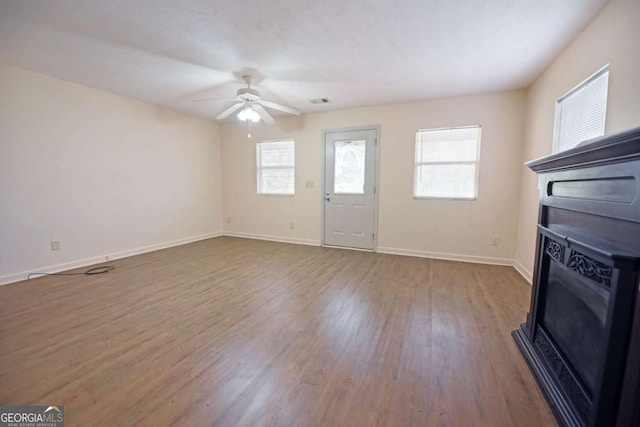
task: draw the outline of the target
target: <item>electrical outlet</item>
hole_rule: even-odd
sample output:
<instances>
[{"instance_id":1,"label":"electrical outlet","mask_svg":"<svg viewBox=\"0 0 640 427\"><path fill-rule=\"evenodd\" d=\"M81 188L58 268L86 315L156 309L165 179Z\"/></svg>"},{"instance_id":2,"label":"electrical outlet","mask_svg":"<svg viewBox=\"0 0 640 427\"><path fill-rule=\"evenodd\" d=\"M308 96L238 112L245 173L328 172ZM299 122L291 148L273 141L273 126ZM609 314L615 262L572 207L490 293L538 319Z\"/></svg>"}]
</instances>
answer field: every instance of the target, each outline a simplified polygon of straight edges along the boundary
<instances>
[{"instance_id":1,"label":"electrical outlet","mask_svg":"<svg viewBox=\"0 0 640 427\"><path fill-rule=\"evenodd\" d=\"M52 251L56 251L60 250L60 242L56 240L57 241L51 241L51 249Z\"/></svg>"},{"instance_id":2,"label":"electrical outlet","mask_svg":"<svg viewBox=\"0 0 640 427\"><path fill-rule=\"evenodd\" d=\"M501 237L499 236L495 236L491 237L491 243L493 246L497 246L500 245Z\"/></svg>"},{"instance_id":3,"label":"electrical outlet","mask_svg":"<svg viewBox=\"0 0 640 427\"><path fill-rule=\"evenodd\" d=\"M231 223L231 217L227 217L226 219L226 223L229 224Z\"/></svg>"},{"instance_id":4,"label":"electrical outlet","mask_svg":"<svg viewBox=\"0 0 640 427\"><path fill-rule=\"evenodd\" d=\"M289 225L289 229L293 230L294 228L295 230L295 224L294 222L290 222Z\"/></svg>"}]
</instances>

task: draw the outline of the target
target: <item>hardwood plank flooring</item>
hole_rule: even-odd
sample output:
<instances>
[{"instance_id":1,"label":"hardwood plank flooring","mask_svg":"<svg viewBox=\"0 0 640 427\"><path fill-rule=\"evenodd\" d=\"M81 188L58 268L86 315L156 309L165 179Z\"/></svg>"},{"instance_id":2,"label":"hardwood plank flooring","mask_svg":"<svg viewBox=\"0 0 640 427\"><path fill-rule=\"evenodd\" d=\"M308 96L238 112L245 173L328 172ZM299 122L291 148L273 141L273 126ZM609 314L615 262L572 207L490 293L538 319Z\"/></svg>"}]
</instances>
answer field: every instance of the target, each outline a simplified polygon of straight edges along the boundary
<instances>
[{"instance_id":1,"label":"hardwood plank flooring","mask_svg":"<svg viewBox=\"0 0 640 427\"><path fill-rule=\"evenodd\" d=\"M63 404L67 426L485 426L552 426L556 424L510 334L525 318L531 289L512 268L222 237L110 262L117 270L97 276L50 276L0 287L0 404Z\"/></svg>"}]
</instances>

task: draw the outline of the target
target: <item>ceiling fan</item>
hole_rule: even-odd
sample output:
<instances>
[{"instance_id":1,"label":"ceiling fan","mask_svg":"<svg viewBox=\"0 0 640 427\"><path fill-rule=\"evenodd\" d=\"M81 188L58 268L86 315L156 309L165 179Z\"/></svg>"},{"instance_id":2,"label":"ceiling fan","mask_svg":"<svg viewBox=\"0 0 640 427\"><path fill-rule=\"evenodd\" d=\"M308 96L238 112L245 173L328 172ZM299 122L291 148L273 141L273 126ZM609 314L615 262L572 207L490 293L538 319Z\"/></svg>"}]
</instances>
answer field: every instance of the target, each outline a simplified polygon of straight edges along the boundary
<instances>
[{"instance_id":1,"label":"ceiling fan","mask_svg":"<svg viewBox=\"0 0 640 427\"><path fill-rule=\"evenodd\" d=\"M248 86L244 88L237 89L236 103L220 114L215 119L222 120L228 117L237 111L240 110L237 116L240 120L250 122L257 122L262 119L267 125L271 125L275 123L274 119L267 111L265 107L295 115L299 115L302 113L297 108L291 107L262 99L257 90L251 88L252 77L249 75L243 75L242 78Z\"/></svg>"}]
</instances>

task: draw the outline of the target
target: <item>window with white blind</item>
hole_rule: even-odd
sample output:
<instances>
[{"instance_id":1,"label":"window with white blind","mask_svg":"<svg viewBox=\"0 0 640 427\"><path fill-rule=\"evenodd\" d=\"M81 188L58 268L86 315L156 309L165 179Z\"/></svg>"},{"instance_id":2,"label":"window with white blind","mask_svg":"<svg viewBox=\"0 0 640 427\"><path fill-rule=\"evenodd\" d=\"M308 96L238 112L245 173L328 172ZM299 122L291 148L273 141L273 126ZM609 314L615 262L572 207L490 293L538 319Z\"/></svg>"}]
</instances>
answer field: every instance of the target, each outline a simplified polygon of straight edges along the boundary
<instances>
[{"instance_id":1,"label":"window with white blind","mask_svg":"<svg viewBox=\"0 0 640 427\"><path fill-rule=\"evenodd\" d=\"M582 141L604 135L607 102L609 70L607 65L559 99L556 103L554 133L553 153L560 152L574 147Z\"/></svg>"},{"instance_id":2,"label":"window with white blind","mask_svg":"<svg viewBox=\"0 0 640 427\"><path fill-rule=\"evenodd\" d=\"M257 183L257 193L271 195L295 195L295 165L294 140L280 140L278 141L269 141L257 142L256 147Z\"/></svg>"},{"instance_id":3,"label":"window with white blind","mask_svg":"<svg viewBox=\"0 0 640 427\"><path fill-rule=\"evenodd\" d=\"M419 130L416 132L414 182L414 198L440 198L473 200L477 198L481 127L477 126L468 126L451 128Z\"/></svg>"}]
</instances>

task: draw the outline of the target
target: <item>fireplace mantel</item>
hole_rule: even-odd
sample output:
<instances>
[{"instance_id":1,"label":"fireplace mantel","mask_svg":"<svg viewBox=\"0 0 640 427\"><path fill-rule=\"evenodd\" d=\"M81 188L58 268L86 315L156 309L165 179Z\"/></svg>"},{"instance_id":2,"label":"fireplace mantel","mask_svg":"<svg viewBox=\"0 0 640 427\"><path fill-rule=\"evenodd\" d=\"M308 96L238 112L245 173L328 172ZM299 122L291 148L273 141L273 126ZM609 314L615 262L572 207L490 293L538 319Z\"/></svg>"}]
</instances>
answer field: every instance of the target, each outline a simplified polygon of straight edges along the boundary
<instances>
[{"instance_id":1,"label":"fireplace mantel","mask_svg":"<svg viewBox=\"0 0 640 427\"><path fill-rule=\"evenodd\" d=\"M530 310L525 323L512 334L560 424L566 426L606 426L629 427L640 426L640 127L625 132L585 142L573 149L528 162L527 166L539 175L540 197L537 246Z\"/></svg>"},{"instance_id":2,"label":"fireplace mantel","mask_svg":"<svg viewBox=\"0 0 640 427\"><path fill-rule=\"evenodd\" d=\"M580 144L575 148L527 162L525 165L537 173L539 173L562 170L569 168L587 167L634 160L635 159L640 159L640 128L635 128L630 130L613 135L607 136L585 141Z\"/></svg>"}]
</instances>

